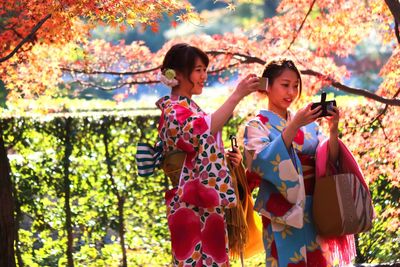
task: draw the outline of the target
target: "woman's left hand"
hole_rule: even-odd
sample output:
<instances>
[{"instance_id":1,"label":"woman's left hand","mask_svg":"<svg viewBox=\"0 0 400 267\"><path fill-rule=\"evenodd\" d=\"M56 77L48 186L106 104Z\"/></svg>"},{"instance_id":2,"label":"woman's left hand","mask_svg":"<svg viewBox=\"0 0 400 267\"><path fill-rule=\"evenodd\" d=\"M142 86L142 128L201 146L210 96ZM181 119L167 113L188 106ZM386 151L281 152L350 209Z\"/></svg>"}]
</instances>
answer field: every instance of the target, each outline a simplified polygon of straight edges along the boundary
<instances>
[{"instance_id":1,"label":"woman's left hand","mask_svg":"<svg viewBox=\"0 0 400 267\"><path fill-rule=\"evenodd\" d=\"M234 168L238 167L242 160L242 156L238 148L237 147L233 147L234 151L229 151L226 153L227 161L228 159Z\"/></svg>"},{"instance_id":2,"label":"woman's left hand","mask_svg":"<svg viewBox=\"0 0 400 267\"><path fill-rule=\"evenodd\" d=\"M335 106L333 106L333 110L328 110L328 113L333 116L327 117L325 118L327 118L330 131L330 133L338 134L338 127L340 115L339 108Z\"/></svg>"}]
</instances>

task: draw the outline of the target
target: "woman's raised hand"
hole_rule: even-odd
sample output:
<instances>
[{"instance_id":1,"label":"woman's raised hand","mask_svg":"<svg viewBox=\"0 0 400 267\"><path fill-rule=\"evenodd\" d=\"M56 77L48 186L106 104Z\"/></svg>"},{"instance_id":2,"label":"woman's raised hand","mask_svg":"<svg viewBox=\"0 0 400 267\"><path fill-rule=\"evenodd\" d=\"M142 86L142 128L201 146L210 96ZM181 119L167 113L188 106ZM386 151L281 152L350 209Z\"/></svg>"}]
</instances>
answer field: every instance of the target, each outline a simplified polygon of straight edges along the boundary
<instances>
[{"instance_id":1,"label":"woman's raised hand","mask_svg":"<svg viewBox=\"0 0 400 267\"><path fill-rule=\"evenodd\" d=\"M254 74L249 74L239 82L235 90L235 93L239 94L242 97L244 97L251 93L259 90L260 89L260 85L259 78Z\"/></svg>"},{"instance_id":2,"label":"woman's raised hand","mask_svg":"<svg viewBox=\"0 0 400 267\"><path fill-rule=\"evenodd\" d=\"M308 124L316 120L321 113L322 113L321 106L319 106L315 109L311 109L312 102L306 106L298 110L293 119L292 118L292 123L295 124L296 128L299 128Z\"/></svg>"}]
</instances>

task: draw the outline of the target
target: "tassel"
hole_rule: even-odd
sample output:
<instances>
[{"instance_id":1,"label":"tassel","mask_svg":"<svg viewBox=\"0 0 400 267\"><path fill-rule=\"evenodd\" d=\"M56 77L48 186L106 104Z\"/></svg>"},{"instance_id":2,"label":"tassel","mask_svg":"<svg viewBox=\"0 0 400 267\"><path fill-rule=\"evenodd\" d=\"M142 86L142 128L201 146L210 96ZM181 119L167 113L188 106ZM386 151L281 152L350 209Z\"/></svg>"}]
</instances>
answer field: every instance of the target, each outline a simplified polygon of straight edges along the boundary
<instances>
[{"instance_id":1,"label":"tassel","mask_svg":"<svg viewBox=\"0 0 400 267\"><path fill-rule=\"evenodd\" d=\"M249 235L249 231L248 226L246 221L246 217L243 205L244 196L249 194L245 175L241 175L228 163L229 168L235 193L238 200L236 207L231 208L225 210L225 215L226 217L228 234L230 255L232 259L236 259L241 258L242 265L243 267L243 255L246 244L248 240ZM238 168L243 167L239 166Z\"/></svg>"}]
</instances>

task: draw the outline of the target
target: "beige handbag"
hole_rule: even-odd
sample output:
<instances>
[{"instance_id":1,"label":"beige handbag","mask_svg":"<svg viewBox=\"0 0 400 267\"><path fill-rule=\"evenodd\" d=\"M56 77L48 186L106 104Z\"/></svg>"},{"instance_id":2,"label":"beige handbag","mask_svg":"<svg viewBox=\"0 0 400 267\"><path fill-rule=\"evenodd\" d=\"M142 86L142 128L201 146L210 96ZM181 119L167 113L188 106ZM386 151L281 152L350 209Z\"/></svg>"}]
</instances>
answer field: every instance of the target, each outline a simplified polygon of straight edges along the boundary
<instances>
[{"instance_id":1,"label":"beige handbag","mask_svg":"<svg viewBox=\"0 0 400 267\"><path fill-rule=\"evenodd\" d=\"M372 226L373 215L374 213L371 198L367 188L363 186L354 174L350 173L330 175L321 178L317 178L314 191L313 204L313 217L317 232L320 236L339 236L358 233L368 231Z\"/></svg>"}]
</instances>

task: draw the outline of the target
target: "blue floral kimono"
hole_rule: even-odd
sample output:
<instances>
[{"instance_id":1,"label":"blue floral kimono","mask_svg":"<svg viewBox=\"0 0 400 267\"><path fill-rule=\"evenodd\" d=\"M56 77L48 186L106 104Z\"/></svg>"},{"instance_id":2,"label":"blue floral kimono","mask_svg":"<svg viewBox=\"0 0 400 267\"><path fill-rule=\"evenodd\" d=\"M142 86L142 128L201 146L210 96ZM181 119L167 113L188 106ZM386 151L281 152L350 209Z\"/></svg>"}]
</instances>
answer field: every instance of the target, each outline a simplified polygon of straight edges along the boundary
<instances>
[{"instance_id":1,"label":"blue floral kimono","mask_svg":"<svg viewBox=\"0 0 400 267\"><path fill-rule=\"evenodd\" d=\"M313 266L318 267L331 266L329 251L316 233L312 218L312 198L315 180L315 154L316 148L322 136L316 123L312 123L300 128L289 151L286 147L282 137L282 132L288 122L269 110L261 110L258 115L246 124L244 139L246 164L251 177L258 177L261 181L255 208L263 217L263 237L266 254L266 266L277 266L281 267L294 266Z\"/></svg>"}]
</instances>

